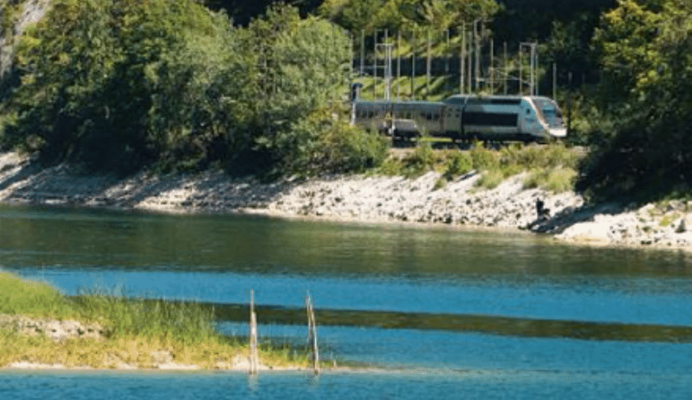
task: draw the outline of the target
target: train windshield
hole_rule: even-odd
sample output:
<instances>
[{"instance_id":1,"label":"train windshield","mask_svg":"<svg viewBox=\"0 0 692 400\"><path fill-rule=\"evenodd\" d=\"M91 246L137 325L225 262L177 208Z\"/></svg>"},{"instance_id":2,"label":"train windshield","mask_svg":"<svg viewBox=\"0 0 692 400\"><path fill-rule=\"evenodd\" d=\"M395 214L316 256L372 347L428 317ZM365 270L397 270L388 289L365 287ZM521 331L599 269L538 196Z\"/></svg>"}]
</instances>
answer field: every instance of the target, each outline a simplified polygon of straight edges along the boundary
<instances>
[{"instance_id":1,"label":"train windshield","mask_svg":"<svg viewBox=\"0 0 692 400\"><path fill-rule=\"evenodd\" d=\"M562 113L560 109L554 101L550 99L546 98L533 98L534 103L539 110L546 122L550 128L564 128L564 123Z\"/></svg>"}]
</instances>

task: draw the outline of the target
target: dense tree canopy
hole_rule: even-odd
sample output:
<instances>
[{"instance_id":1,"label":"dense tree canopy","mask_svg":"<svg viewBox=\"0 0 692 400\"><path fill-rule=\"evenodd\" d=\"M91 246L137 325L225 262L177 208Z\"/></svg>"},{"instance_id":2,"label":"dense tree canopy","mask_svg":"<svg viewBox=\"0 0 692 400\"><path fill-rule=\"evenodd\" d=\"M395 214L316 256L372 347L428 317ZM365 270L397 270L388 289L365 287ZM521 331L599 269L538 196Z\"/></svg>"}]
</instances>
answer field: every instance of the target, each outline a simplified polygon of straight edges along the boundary
<instances>
[{"instance_id":1,"label":"dense tree canopy","mask_svg":"<svg viewBox=\"0 0 692 400\"><path fill-rule=\"evenodd\" d=\"M577 188L596 197L655 196L691 187L692 181L692 32L692 3L686 0L325 0L318 9L319 1L300 2L301 10L287 6L260 7L263 15L253 16L252 7L274 3L218 0L53 0L47 16L24 34L15 54L13 79L1 82L4 97L0 109L0 143L39 151L45 161L74 160L96 169L130 172L149 164L167 170L205 168L215 162L237 172L278 171L356 170L379 163L386 152L382 139L347 126L342 107L350 60L348 32L387 28L391 30L444 30L483 17L496 40L511 42L539 40L542 63L559 63L563 88L567 72L573 73L580 93L575 125L591 147L591 157L584 163ZM9 31L20 2L13 0L0 5L2 32ZM235 10L242 10L242 25L233 19ZM205 8L227 9L228 14ZM307 16L312 9L320 16Z\"/></svg>"},{"instance_id":2,"label":"dense tree canopy","mask_svg":"<svg viewBox=\"0 0 692 400\"><path fill-rule=\"evenodd\" d=\"M593 154L585 166L578 188L602 197L639 196L646 198L661 196L678 191L688 191L692 183L692 79L692 4L684 0L648 1L620 0L618 8L604 15L601 25L593 41L599 50L603 77L599 102L605 114L612 121L613 131L604 132L600 141L594 143Z\"/></svg>"},{"instance_id":3,"label":"dense tree canopy","mask_svg":"<svg viewBox=\"0 0 692 400\"><path fill-rule=\"evenodd\" d=\"M270 9L265 17L256 19L246 28L234 28L226 15L212 12L194 0L55 0L47 16L25 35L17 52L16 63L21 79L5 109L15 116L15 122L5 127L4 142L40 151L44 160L55 161L66 159L82 162L89 168L129 173L152 163L166 170L177 168L203 168L215 161L248 172L272 169L285 170L287 164L309 170L317 159L304 152L314 152L317 145L328 146L329 132L347 127L327 122L316 125L316 131L306 135L303 125L327 109L337 113L350 59L347 34L331 23L314 18L301 19L295 9L283 6Z\"/></svg>"},{"instance_id":4,"label":"dense tree canopy","mask_svg":"<svg viewBox=\"0 0 692 400\"><path fill-rule=\"evenodd\" d=\"M478 18L490 18L498 9L498 4L493 0L349 0L326 0L319 9L320 13L352 32L363 30L370 32L376 29L388 28L392 31L422 29L434 29L439 31L451 28L457 28L464 22L470 22Z\"/></svg>"}]
</instances>

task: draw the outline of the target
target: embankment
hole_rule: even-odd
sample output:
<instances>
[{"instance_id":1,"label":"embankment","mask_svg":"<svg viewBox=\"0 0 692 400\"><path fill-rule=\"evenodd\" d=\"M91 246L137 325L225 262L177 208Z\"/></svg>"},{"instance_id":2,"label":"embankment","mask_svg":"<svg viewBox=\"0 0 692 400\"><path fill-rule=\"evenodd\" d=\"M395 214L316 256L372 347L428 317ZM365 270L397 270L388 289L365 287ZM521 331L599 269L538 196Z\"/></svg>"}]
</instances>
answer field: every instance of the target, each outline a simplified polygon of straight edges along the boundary
<instances>
[{"instance_id":1,"label":"embankment","mask_svg":"<svg viewBox=\"0 0 692 400\"><path fill-rule=\"evenodd\" d=\"M485 227L531 231L550 234L563 241L604 245L692 249L692 202L674 201L637 207L611 204L585 206L582 197L572 192L555 194L539 189L523 189L523 174L510 178L494 189L483 189L473 185L481 176L473 172L457 178L440 188L434 186L441 174L432 172L416 178L357 175L349 176L327 176L305 180L287 179L272 183L261 183L252 178L234 179L220 171L207 171L202 173L156 176L143 172L125 179L104 175L93 176L84 173L77 167L66 165L42 168L30 158L13 153L0 154L0 202L8 204L51 205L143 210L170 213L252 213L291 218L295 217L355 222L444 224L452 226ZM541 219L537 219L536 204L539 199L550 212Z\"/></svg>"}]
</instances>

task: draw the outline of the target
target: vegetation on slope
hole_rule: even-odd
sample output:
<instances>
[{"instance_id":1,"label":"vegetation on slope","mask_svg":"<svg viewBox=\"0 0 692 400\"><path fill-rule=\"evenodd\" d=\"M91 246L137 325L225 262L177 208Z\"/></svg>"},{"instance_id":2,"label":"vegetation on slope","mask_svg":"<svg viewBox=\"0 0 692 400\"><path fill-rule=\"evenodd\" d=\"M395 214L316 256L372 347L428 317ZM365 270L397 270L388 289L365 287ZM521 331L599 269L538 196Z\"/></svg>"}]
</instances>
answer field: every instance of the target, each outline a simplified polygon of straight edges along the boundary
<instances>
[{"instance_id":1,"label":"vegetation on slope","mask_svg":"<svg viewBox=\"0 0 692 400\"><path fill-rule=\"evenodd\" d=\"M582 151L559 144L552 144L547 146L514 144L495 150L487 148L480 142L476 142L469 151L452 150L442 151L434 151L429 142L421 142L414 150L401 157L389 157L378 170L387 175L401 175L409 177L416 177L433 170L443 173L435 188L443 188L447 182L474 171L481 173L481 178L475 183L479 187L490 189L497 187L503 180L525 172L524 188L539 188L556 193L572 190L577 173L578 164L584 156Z\"/></svg>"},{"instance_id":2,"label":"vegetation on slope","mask_svg":"<svg viewBox=\"0 0 692 400\"><path fill-rule=\"evenodd\" d=\"M385 149L374 136L354 129L346 130L340 119L324 117L346 115L341 106L350 57L347 37L340 28L317 18L301 19L295 9L281 6L268 10L265 17L254 20L247 28L235 28L225 14L212 12L193 0L116 1L112 0L54 0L45 18L24 34L17 52L15 65L22 78L4 107L4 143L39 152L47 162L68 160L82 163L90 169L129 173L151 164L165 171L184 169L204 169L216 163L234 173L284 171L294 168L335 170L356 169L377 163ZM338 140L335 135L346 133L357 138L348 141ZM320 157L324 148L339 159ZM373 146L365 150L357 143L371 142ZM364 164L353 164L352 159L364 160Z\"/></svg>"},{"instance_id":3,"label":"vegetation on slope","mask_svg":"<svg viewBox=\"0 0 692 400\"><path fill-rule=\"evenodd\" d=\"M593 39L599 51L603 76L598 95L599 109L604 121L592 137L593 153L583 167L577 188L600 198L639 197L643 200L650 200L677 193L682 195L692 187L692 70L692 6L689 2L672 0L646 1L620 0L618 8L604 15L601 27Z\"/></svg>"},{"instance_id":4,"label":"vegetation on slope","mask_svg":"<svg viewBox=\"0 0 692 400\"><path fill-rule=\"evenodd\" d=\"M579 167L576 189L595 199L641 198L653 199L690 190L692 101L691 40L692 5L686 0L634 0L544 1L538 6L531 0L422 0L335 0L301 3L302 16L292 7L272 6L240 27L232 24L234 10L249 9L243 1L145 0L54 0L46 17L23 35L16 53L14 79L3 83L3 102L0 106L0 144L39 152L45 161L75 160L92 169L128 173L149 165L162 171L197 170L217 166L236 174L270 174L362 171L382 164L387 150L382 137L347 126L348 111L343 108L350 58L348 32L357 34L360 29L388 29L391 35L398 31L455 30L480 18L487 21L485 33L502 42L540 41L542 89L551 85L547 64L558 64L558 100L573 105L571 142L588 146L591 154ZM14 0L2 6L2 29L8 30L21 2ZM533 181L544 179L548 171L535 171ZM229 11L229 15L211 11L202 4ZM557 170L556 175L571 176L573 172ZM454 88L449 77L441 86ZM313 10L322 17L304 16Z\"/></svg>"}]
</instances>

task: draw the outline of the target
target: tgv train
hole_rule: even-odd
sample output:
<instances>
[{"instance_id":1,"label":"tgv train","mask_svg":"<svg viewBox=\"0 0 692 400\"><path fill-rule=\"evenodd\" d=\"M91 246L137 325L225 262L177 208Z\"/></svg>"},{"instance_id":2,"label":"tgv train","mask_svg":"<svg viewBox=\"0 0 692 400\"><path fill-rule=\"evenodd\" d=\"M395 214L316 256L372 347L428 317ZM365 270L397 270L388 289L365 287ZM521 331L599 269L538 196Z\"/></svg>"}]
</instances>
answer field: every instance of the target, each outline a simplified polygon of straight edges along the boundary
<instances>
[{"instance_id":1,"label":"tgv train","mask_svg":"<svg viewBox=\"0 0 692 400\"><path fill-rule=\"evenodd\" d=\"M454 95L441 102L413 101L365 101L357 99L353 102L353 116L355 124L365 129L371 129L386 133L396 140L416 137L426 134L437 137L447 137L453 140L470 140L474 139L500 141L546 142L552 139L566 137L566 130L561 111L556 102L549 98L536 96L498 96Z\"/></svg>"}]
</instances>

